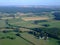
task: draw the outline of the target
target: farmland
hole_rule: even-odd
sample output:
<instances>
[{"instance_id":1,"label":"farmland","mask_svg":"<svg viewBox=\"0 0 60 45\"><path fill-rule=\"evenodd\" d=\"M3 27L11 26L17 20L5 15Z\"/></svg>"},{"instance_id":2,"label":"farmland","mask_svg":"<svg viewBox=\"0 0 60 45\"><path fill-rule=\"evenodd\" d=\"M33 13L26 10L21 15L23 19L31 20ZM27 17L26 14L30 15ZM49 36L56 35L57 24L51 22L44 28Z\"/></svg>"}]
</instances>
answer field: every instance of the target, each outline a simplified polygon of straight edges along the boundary
<instances>
[{"instance_id":1,"label":"farmland","mask_svg":"<svg viewBox=\"0 0 60 45\"><path fill-rule=\"evenodd\" d=\"M48 18L44 18L44 17L37 17L37 18L36 17L25 17L23 16L17 19L16 17L15 19L8 19L8 23L13 26L15 26L15 29L13 29L11 30L11 29L5 29L5 30L8 30L8 32L5 33L0 32L0 34L1 35L0 38L3 37L5 38L0 40L0 43L1 45L9 45L10 44L10 45L19 45L19 44L22 44L22 45L60 45L57 42L58 41L57 39L49 38L47 40L44 40L44 39L38 39L35 36L28 33L29 31L32 31L33 32L31 29L27 29L27 28L40 28L45 26L43 26L43 24L49 24L50 26L48 26L48 28L51 28L51 27L57 27L57 28L60 28L60 25L59 24L60 24L60 21L54 20ZM46 22L42 21L42 22L39 22L36 24L33 22L38 20L40 21L40 20L48 20ZM16 27L20 26L19 29L16 30L20 30L16 32L13 31L16 29ZM19 33L22 36L22 38L18 36L14 35ZM13 37L14 39L11 40L10 38L7 38L9 36L9 37ZM5 21L4 24L2 26L4 26L6 23ZM5 31L2 28L1 30ZM19 31L22 31L22 33L20 32ZM3 22L4 20L2 20ZM36 18L36 19L35 19ZM1 25L1 24L0 24ZM8 25L8 24L7 24ZM7 43L8 42L8 43Z\"/></svg>"},{"instance_id":2,"label":"farmland","mask_svg":"<svg viewBox=\"0 0 60 45\"><path fill-rule=\"evenodd\" d=\"M5 14L4 12L4 16L1 12L0 18L1 16L0 21L0 45L60 45L60 20L56 20L55 17L57 16L54 16L51 12L47 11L49 12L40 12L37 14L36 12L32 13L23 13L19 12L21 13L15 13L17 12L13 13L9 14L11 13Z\"/></svg>"},{"instance_id":3,"label":"farmland","mask_svg":"<svg viewBox=\"0 0 60 45\"><path fill-rule=\"evenodd\" d=\"M36 20L48 20L50 18L48 17L26 17L24 18L21 19L25 21Z\"/></svg>"}]
</instances>

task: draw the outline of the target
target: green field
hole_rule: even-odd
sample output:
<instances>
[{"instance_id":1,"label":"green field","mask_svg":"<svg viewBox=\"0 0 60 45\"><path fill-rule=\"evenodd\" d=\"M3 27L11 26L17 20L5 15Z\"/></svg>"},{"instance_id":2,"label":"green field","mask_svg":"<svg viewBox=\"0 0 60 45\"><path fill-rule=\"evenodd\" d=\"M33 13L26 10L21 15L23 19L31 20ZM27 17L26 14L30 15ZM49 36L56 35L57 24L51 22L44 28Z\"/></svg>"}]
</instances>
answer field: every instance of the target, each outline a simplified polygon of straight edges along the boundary
<instances>
[{"instance_id":1,"label":"green field","mask_svg":"<svg viewBox=\"0 0 60 45\"><path fill-rule=\"evenodd\" d=\"M33 45L20 37L16 36L14 32L6 33L4 33L0 32L0 45ZM8 36L13 37L16 39L11 39L7 38ZM4 37L4 39L1 39L1 37Z\"/></svg>"},{"instance_id":2,"label":"green field","mask_svg":"<svg viewBox=\"0 0 60 45\"><path fill-rule=\"evenodd\" d=\"M26 40L22 39L22 38L15 35L17 33L15 32L4 33L0 32L0 45L34 45L32 44L39 45L59 45L57 42L58 40L52 38L48 38L47 40L40 39L36 39L33 35L26 33L20 33L22 37L26 39ZM10 39L6 37L8 36L16 38L14 39ZM4 39L1 39L1 37L4 37ZM29 43L32 42L34 44ZM28 42L29 40L31 42ZM26 41L27 39L28 41Z\"/></svg>"},{"instance_id":3,"label":"green field","mask_svg":"<svg viewBox=\"0 0 60 45\"><path fill-rule=\"evenodd\" d=\"M0 27L6 27L7 26L5 22L5 20L0 20Z\"/></svg>"},{"instance_id":4,"label":"green field","mask_svg":"<svg viewBox=\"0 0 60 45\"><path fill-rule=\"evenodd\" d=\"M44 27L41 25L45 24L49 24L50 26L48 27L55 27L60 28L60 21L54 20L49 20L46 22L40 22L37 24L33 24L34 21L24 21L20 19L22 18L18 19L9 20L9 23L12 25L25 27L31 28L40 27Z\"/></svg>"},{"instance_id":5,"label":"green field","mask_svg":"<svg viewBox=\"0 0 60 45\"><path fill-rule=\"evenodd\" d=\"M33 35L26 33L24 33L20 35L22 35L22 36L32 42L37 45L59 45L57 42L58 40L51 38L50 38L46 40L40 39L36 39Z\"/></svg>"},{"instance_id":6,"label":"green field","mask_svg":"<svg viewBox=\"0 0 60 45\"><path fill-rule=\"evenodd\" d=\"M0 40L0 45L33 45L27 42L21 38L20 37L16 37L16 39L14 40L6 39Z\"/></svg>"},{"instance_id":7,"label":"green field","mask_svg":"<svg viewBox=\"0 0 60 45\"><path fill-rule=\"evenodd\" d=\"M59 40L53 39L53 38L50 38L46 40L43 40L43 39L36 39L33 35L27 33L21 33L21 36L26 39L26 40L23 39L22 38L15 35L17 32L9 32L9 33L3 33L3 32L0 32L0 38L2 37L4 37L4 39L0 39L0 45L33 45L30 43L31 42L34 43L35 45L59 45L57 41ZM25 21L21 19L22 17L19 18L19 19L8 19L8 22L10 25L13 25L13 26L21 26L21 27L26 27L26 28L36 28L36 27L39 27L40 28L40 27L44 27L44 26L42 26L43 24L49 24L50 26L48 26L48 28L51 28L51 27L57 27L57 28L60 28L60 21L57 21L57 20L49 20L47 22L40 22L38 24L34 24L34 21ZM0 27L7 27L8 26L6 23L5 20L0 20ZM6 38L8 36L16 38L12 40L11 39ZM22 31L23 29L21 29ZM27 42L26 40L28 40ZM30 30L30 29L27 29ZM25 30L27 30L25 29ZM1 30L1 29L0 29ZM5 29L6 30L6 29ZM9 30L9 29L8 29ZM13 29L14 30L14 29ZM29 41L30 41L30 42Z\"/></svg>"}]
</instances>

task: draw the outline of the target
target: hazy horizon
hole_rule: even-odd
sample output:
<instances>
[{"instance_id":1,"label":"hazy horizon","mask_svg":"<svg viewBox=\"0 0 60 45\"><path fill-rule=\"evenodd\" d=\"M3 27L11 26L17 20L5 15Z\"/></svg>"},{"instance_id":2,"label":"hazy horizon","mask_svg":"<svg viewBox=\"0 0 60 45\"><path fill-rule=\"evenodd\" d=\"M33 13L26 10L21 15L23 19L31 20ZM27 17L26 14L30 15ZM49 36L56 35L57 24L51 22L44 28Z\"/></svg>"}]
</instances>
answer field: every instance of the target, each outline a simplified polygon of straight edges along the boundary
<instances>
[{"instance_id":1,"label":"hazy horizon","mask_svg":"<svg viewBox=\"0 0 60 45\"><path fill-rule=\"evenodd\" d=\"M55 6L55 5L58 6L56 5L60 6L60 0L0 0L0 6L17 6L21 5L19 6L28 5L47 5L50 6L48 5L52 6L50 5Z\"/></svg>"}]
</instances>

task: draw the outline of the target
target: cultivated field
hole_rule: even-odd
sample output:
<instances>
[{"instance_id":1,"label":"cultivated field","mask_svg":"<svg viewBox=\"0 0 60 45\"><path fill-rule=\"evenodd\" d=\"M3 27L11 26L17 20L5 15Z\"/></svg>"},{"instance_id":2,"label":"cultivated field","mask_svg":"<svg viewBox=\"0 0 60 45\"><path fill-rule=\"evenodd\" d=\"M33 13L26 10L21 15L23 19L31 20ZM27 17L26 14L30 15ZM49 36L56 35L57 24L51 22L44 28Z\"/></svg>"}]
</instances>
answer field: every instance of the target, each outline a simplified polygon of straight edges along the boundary
<instances>
[{"instance_id":1,"label":"cultivated field","mask_svg":"<svg viewBox=\"0 0 60 45\"><path fill-rule=\"evenodd\" d=\"M28 33L28 31L34 31L30 29L27 29L27 28L37 28L37 27L40 28L40 27L44 27L44 26L42 26L43 24L49 24L50 26L48 26L50 28L50 27L59 27L60 28L60 21L57 21L57 20L50 20L51 18L50 17L47 17L45 16L45 17L42 17L40 16L40 17L37 17L37 16L36 17L24 17L24 16L22 16L20 18L8 19L8 24L6 22L5 20L0 20L0 27L8 27L9 25L8 24L12 25L12 27L16 26L16 29L18 26L21 26L21 27L19 27L19 29L16 30L18 30L23 32L12 31L15 30L15 29L0 29L1 32L0 32L0 45L32 45L35 44L35 45L59 45L57 42L59 40L53 39L53 38L48 38L47 40L44 40L44 39L38 39L33 34ZM37 24L34 23L35 20L39 20L40 22L37 23ZM20 36L16 36L16 34L18 34L19 33L23 38L21 38ZM42 23L40 20L49 20L46 22L43 21ZM6 30L7 32L4 33L3 31L5 31ZM9 38L10 37L14 39L11 39ZM24 27L22 28L22 27ZM34 43L32 44L32 43ZM11 26L10 26L11 27ZM32 42L32 43L31 43Z\"/></svg>"},{"instance_id":2,"label":"cultivated field","mask_svg":"<svg viewBox=\"0 0 60 45\"><path fill-rule=\"evenodd\" d=\"M22 20L26 21L37 20L48 20L50 18L48 17L23 17Z\"/></svg>"}]
</instances>

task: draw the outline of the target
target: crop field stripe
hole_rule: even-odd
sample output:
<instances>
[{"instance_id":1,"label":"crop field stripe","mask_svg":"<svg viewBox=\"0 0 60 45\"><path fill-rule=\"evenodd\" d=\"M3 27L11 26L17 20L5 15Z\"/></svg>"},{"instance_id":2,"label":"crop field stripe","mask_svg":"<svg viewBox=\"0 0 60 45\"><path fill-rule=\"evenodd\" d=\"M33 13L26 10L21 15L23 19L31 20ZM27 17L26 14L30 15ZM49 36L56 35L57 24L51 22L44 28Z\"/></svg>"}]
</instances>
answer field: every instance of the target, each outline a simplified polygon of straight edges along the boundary
<instances>
[{"instance_id":1,"label":"crop field stripe","mask_svg":"<svg viewBox=\"0 0 60 45\"><path fill-rule=\"evenodd\" d=\"M24 17L21 19L25 21L36 20L48 20L50 18L48 17Z\"/></svg>"}]
</instances>

